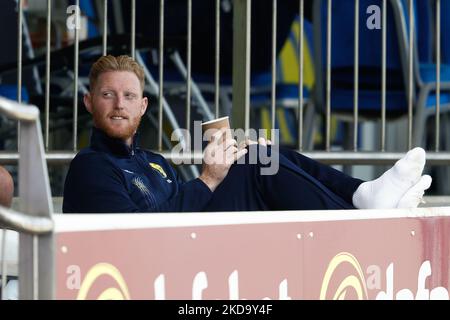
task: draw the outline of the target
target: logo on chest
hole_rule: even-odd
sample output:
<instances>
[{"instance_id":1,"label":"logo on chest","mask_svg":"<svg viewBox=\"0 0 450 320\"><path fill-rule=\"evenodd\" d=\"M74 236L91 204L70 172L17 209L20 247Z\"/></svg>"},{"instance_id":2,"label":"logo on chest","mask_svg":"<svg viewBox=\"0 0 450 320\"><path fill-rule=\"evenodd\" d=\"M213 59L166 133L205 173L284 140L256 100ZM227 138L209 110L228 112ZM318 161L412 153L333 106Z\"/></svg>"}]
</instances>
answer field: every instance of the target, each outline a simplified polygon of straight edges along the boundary
<instances>
[{"instance_id":1,"label":"logo on chest","mask_svg":"<svg viewBox=\"0 0 450 320\"><path fill-rule=\"evenodd\" d=\"M150 192L148 188L145 184L141 177L134 177L131 181L131 183L139 189L145 196L149 196L150 194Z\"/></svg>"},{"instance_id":2,"label":"logo on chest","mask_svg":"<svg viewBox=\"0 0 450 320\"><path fill-rule=\"evenodd\" d=\"M162 178L166 179L166 180L168 183L172 183L172 180L168 179L167 179L167 175L163 168L158 164L157 163L149 162L149 166L154 170L158 172L162 177Z\"/></svg>"}]
</instances>

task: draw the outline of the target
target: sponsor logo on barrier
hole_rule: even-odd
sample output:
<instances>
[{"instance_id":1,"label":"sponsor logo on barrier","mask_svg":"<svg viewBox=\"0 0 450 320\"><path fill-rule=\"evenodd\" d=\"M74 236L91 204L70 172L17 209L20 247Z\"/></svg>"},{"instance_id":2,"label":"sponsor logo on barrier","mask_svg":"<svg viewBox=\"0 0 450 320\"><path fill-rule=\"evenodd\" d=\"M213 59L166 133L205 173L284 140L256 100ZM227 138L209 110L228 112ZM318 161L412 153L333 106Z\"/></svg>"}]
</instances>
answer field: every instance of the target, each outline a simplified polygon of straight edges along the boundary
<instances>
[{"instance_id":1,"label":"sponsor logo on barrier","mask_svg":"<svg viewBox=\"0 0 450 320\"><path fill-rule=\"evenodd\" d=\"M92 288L100 277L107 276L113 279L116 284L117 284L118 288L114 287L109 287L103 290L95 299L102 300L129 300L130 296L129 291L127 285L120 272L117 268L110 264L106 263L99 263L94 266L89 270L81 284L77 297L77 300L84 300L88 298L88 295Z\"/></svg>"},{"instance_id":2,"label":"sponsor logo on barrier","mask_svg":"<svg viewBox=\"0 0 450 320\"><path fill-rule=\"evenodd\" d=\"M91 289L99 278L106 275L113 279L119 288L111 287L104 289L95 299L102 300L130 300L130 295L126 283L119 270L110 264L104 263L100 263L91 268L82 282L77 297L78 300L93 299L89 294ZM205 272L198 272L194 278L192 285L192 300L201 300L203 292L208 286L208 280ZM228 279L229 289L229 300L240 300L238 271L234 270L230 275ZM154 280L154 298L157 300L166 300L166 292L165 275L161 274ZM288 285L285 278L279 285L279 300L288 300L292 299L288 295ZM270 298L264 297L265 301Z\"/></svg>"},{"instance_id":3,"label":"sponsor logo on barrier","mask_svg":"<svg viewBox=\"0 0 450 320\"><path fill-rule=\"evenodd\" d=\"M336 255L329 264L324 276L320 293L320 299L322 300L326 299L341 300L345 299L349 290L353 289L356 293L358 300L368 299L368 295L366 285L366 283L362 269L357 259L352 254L345 252L343 252ZM337 268L344 263L349 264L354 270L356 274L349 275L345 277L336 290L332 298L327 295L332 278Z\"/></svg>"},{"instance_id":4,"label":"sponsor logo on barrier","mask_svg":"<svg viewBox=\"0 0 450 320\"><path fill-rule=\"evenodd\" d=\"M337 300L352 299L356 294L356 299L363 300L369 299L367 284L362 267L356 257L347 252L341 252L332 258L327 268L322 281L319 299L323 300L328 299ZM93 266L87 273L80 285L71 289L79 289L77 296L79 300L95 298L101 300L107 299L118 300L130 299L130 294L126 283L119 270L111 264L105 263L100 263ZM386 284L385 289L376 293L375 300L414 300L449 300L449 291L443 287L436 287L430 290L426 288L426 280L431 274L431 262L427 260L421 264L417 279L417 290L414 295L412 290L406 288L394 291L394 263L390 263L386 271ZM206 273L202 271L195 275L192 284L192 300L198 300L203 299L203 291L208 288L208 278ZM228 300L246 299L240 296L238 270L234 270L228 277ZM166 300L166 283L164 274L160 274L154 281L154 298L158 300ZM288 280L285 279L278 284L278 300L290 300L291 298L288 293ZM96 293L103 285L97 280L102 277L109 277L117 286L107 287L93 298L91 288L96 287ZM351 273L345 273L342 281L338 280L342 275L337 276L338 270L344 266L350 267ZM269 299L267 296L260 299Z\"/></svg>"},{"instance_id":5,"label":"sponsor logo on barrier","mask_svg":"<svg viewBox=\"0 0 450 320\"><path fill-rule=\"evenodd\" d=\"M345 252L341 252L334 257L329 264L324 276L320 293L320 299L326 299L341 300L346 298L350 290L353 290L359 300L368 299L368 295L365 277L359 262L352 254ZM394 296L394 263L390 263L386 271L386 282L385 291L378 292L375 299L380 300L412 300L449 300L449 293L447 289L443 287L437 287L430 290L426 288L426 280L431 274L431 262L427 260L421 264L417 279L417 290L415 294L410 290L406 288L398 290ZM355 274L348 275L338 284L334 294L329 294L329 289L331 285L333 276L335 272L342 264L349 264L353 269Z\"/></svg>"},{"instance_id":6,"label":"sponsor logo on barrier","mask_svg":"<svg viewBox=\"0 0 450 320\"><path fill-rule=\"evenodd\" d=\"M426 288L426 280L431 274L431 264L428 260L423 262L419 270L417 281L417 290L415 295L411 290L406 288L397 291L395 295L396 300L443 300L449 300L449 293L447 289L443 287L437 287L430 290ZM394 300L394 264L390 263L386 271L386 291L382 291L377 294L376 299L379 300Z\"/></svg>"}]
</instances>

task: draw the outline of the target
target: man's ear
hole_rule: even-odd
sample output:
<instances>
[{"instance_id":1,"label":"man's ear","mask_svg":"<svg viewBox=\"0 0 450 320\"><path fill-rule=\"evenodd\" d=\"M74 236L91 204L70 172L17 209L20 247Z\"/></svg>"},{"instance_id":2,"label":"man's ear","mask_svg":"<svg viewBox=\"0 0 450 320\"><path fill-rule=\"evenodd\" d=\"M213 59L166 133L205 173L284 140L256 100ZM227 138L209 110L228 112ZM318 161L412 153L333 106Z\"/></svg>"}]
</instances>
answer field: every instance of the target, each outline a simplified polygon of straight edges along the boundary
<instances>
[{"instance_id":1,"label":"man's ear","mask_svg":"<svg viewBox=\"0 0 450 320\"><path fill-rule=\"evenodd\" d=\"M141 112L141 116L143 116L145 114L148 104L148 99L147 97L143 97L142 100Z\"/></svg>"},{"instance_id":2,"label":"man's ear","mask_svg":"<svg viewBox=\"0 0 450 320\"><path fill-rule=\"evenodd\" d=\"M92 114L92 98L90 93L89 92L85 94L83 99L84 101L85 106L88 112Z\"/></svg>"}]
</instances>

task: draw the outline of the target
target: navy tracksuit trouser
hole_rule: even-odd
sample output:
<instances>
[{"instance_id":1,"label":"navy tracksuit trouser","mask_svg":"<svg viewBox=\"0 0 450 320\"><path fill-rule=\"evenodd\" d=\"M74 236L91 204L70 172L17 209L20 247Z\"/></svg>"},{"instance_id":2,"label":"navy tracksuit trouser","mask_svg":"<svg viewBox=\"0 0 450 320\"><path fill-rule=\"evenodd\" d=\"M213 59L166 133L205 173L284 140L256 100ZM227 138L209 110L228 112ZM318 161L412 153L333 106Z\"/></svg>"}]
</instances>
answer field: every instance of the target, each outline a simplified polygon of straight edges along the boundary
<instances>
[{"instance_id":1,"label":"navy tracksuit trouser","mask_svg":"<svg viewBox=\"0 0 450 320\"><path fill-rule=\"evenodd\" d=\"M226 177L214 192L212 198L204 211L231 211L298 210L354 209L352 201L352 195L363 181L349 176L329 166L320 163L289 149L280 149L278 154L279 160L279 171L273 175L261 175L261 168L270 166L259 163L259 156L257 164L249 164L249 156L251 152L267 152L272 158L276 158L276 151L270 147L267 148L259 145L251 145L246 155L245 164L233 164Z\"/></svg>"}]
</instances>

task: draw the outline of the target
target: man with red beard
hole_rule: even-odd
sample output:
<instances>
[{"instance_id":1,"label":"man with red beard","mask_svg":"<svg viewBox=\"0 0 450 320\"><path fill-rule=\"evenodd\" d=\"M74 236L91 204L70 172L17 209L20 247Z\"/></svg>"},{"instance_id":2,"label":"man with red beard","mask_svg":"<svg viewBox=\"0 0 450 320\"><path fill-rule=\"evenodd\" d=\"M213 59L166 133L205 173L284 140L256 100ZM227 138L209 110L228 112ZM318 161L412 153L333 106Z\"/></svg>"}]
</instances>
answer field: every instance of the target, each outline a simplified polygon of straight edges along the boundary
<instances>
[{"instance_id":1,"label":"man with red beard","mask_svg":"<svg viewBox=\"0 0 450 320\"><path fill-rule=\"evenodd\" d=\"M336 209L417 207L424 193L431 183L431 177L421 175L425 164L425 152L419 148L412 149L389 170L376 180L366 182L351 177L290 150L282 149L276 156L279 162L279 171L273 175L260 175L262 163L250 164L248 157L262 148L268 152L276 152L262 140L260 145L256 144L243 148L237 148L237 142L222 131L217 132L206 147L202 172L198 178L188 182L182 182L177 173L161 155L137 147L137 132L141 118L145 113L149 101L143 96L144 84L144 72L142 67L129 56L104 56L95 62L90 73L90 92L83 97L87 110L92 114L94 126L89 147L80 151L71 163L65 182L63 212L70 213L178 212L272 210L313 210ZM247 157L244 163L235 162L243 156Z\"/></svg>"},{"instance_id":2,"label":"man with red beard","mask_svg":"<svg viewBox=\"0 0 450 320\"><path fill-rule=\"evenodd\" d=\"M142 67L129 56L106 56L100 58L93 66L90 73L90 92L83 97L86 108L92 114L94 126L91 138L91 146L80 151L71 163L65 184L64 193L63 212L139 212L162 211L200 211L210 200L212 192L224 177L229 167L236 158L246 153L246 150L237 151L234 140L227 140L225 144L217 144L214 148L220 148L228 162L207 166L199 178L186 183L181 182L176 172L162 156L138 148L136 144L136 134L140 121L146 110L149 101L143 96L144 82L144 72Z\"/></svg>"}]
</instances>

